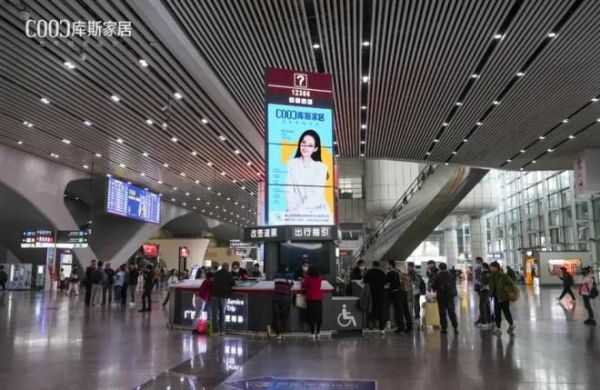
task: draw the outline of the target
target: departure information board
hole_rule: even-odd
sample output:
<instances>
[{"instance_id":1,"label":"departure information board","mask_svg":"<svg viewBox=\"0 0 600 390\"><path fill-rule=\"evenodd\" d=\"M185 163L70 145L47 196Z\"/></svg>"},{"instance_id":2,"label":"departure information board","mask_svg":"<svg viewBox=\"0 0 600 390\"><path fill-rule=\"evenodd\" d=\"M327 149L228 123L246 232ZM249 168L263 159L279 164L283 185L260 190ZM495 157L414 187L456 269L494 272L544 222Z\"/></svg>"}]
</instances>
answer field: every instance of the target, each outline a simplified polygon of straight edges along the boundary
<instances>
[{"instance_id":1,"label":"departure information board","mask_svg":"<svg viewBox=\"0 0 600 390\"><path fill-rule=\"evenodd\" d=\"M134 185L123 182L113 178L108 178L106 212L156 224L160 223L160 214L161 204L159 196Z\"/></svg>"},{"instance_id":2,"label":"departure information board","mask_svg":"<svg viewBox=\"0 0 600 390\"><path fill-rule=\"evenodd\" d=\"M88 242L91 230L86 230L57 231L56 236L56 248L85 248L89 246L89 242Z\"/></svg>"}]
</instances>

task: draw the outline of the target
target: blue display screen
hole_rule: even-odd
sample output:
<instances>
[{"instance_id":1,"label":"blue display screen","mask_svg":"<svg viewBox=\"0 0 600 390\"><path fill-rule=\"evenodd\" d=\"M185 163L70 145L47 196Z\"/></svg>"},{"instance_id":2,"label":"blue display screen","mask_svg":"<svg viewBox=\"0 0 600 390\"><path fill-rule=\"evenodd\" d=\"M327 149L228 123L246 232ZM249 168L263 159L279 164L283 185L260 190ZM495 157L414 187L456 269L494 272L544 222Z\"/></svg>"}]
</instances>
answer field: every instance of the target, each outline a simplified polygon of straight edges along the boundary
<instances>
[{"instance_id":1,"label":"blue display screen","mask_svg":"<svg viewBox=\"0 0 600 390\"><path fill-rule=\"evenodd\" d=\"M134 185L123 182L113 178L108 178L106 210L109 213L136 219L147 222L159 224L160 220L161 201L159 196Z\"/></svg>"}]
</instances>

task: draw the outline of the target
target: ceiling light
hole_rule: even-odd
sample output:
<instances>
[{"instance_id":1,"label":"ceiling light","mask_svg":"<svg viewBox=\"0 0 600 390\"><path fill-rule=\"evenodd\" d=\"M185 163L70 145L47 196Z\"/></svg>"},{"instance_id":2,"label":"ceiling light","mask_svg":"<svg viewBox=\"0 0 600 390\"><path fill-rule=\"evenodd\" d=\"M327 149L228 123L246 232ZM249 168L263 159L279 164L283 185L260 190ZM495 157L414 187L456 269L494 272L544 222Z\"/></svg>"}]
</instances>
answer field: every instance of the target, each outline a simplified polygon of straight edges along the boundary
<instances>
[{"instance_id":1,"label":"ceiling light","mask_svg":"<svg viewBox=\"0 0 600 390\"><path fill-rule=\"evenodd\" d=\"M535 160L532 161L533 165L534 164L538 162Z\"/></svg>"},{"instance_id":2,"label":"ceiling light","mask_svg":"<svg viewBox=\"0 0 600 390\"><path fill-rule=\"evenodd\" d=\"M99 153L97 153L96 152L95 157L100 158L103 156Z\"/></svg>"},{"instance_id":3,"label":"ceiling light","mask_svg":"<svg viewBox=\"0 0 600 390\"><path fill-rule=\"evenodd\" d=\"M159 184L163 184L163 181L162 180L158 180L157 183Z\"/></svg>"},{"instance_id":4,"label":"ceiling light","mask_svg":"<svg viewBox=\"0 0 600 390\"><path fill-rule=\"evenodd\" d=\"M476 79L480 77L480 75L478 74L473 74L472 73L471 78Z\"/></svg>"},{"instance_id":5,"label":"ceiling light","mask_svg":"<svg viewBox=\"0 0 600 390\"><path fill-rule=\"evenodd\" d=\"M174 136L170 138L171 142L176 143L178 142L178 138Z\"/></svg>"},{"instance_id":6,"label":"ceiling light","mask_svg":"<svg viewBox=\"0 0 600 390\"><path fill-rule=\"evenodd\" d=\"M480 126L484 123L480 122L476 122L477 127L478 126Z\"/></svg>"},{"instance_id":7,"label":"ceiling light","mask_svg":"<svg viewBox=\"0 0 600 390\"><path fill-rule=\"evenodd\" d=\"M362 124L361 127L361 129L366 129L367 127L367 125L366 124Z\"/></svg>"},{"instance_id":8,"label":"ceiling light","mask_svg":"<svg viewBox=\"0 0 600 390\"><path fill-rule=\"evenodd\" d=\"M452 154L455 155L457 154L457 151L453 151Z\"/></svg>"},{"instance_id":9,"label":"ceiling light","mask_svg":"<svg viewBox=\"0 0 600 390\"><path fill-rule=\"evenodd\" d=\"M23 143L23 141L18 141L17 143L20 145L24 144Z\"/></svg>"},{"instance_id":10,"label":"ceiling light","mask_svg":"<svg viewBox=\"0 0 600 390\"><path fill-rule=\"evenodd\" d=\"M119 96L115 95L113 95L110 97L113 102L119 102L120 100Z\"/></svg>"},{"instance_id":11,"label":"ceiling light","mask_svg":"<svg viewBox=\"0 0 600 390\"><path fill-rule=\"evenodd\" d=\"M206 163L208 166L212 166L213 164L213 163L209 161Z\"/></svg>"},{"instance_id":12,"label":"ceiling light","mask_svg":"<svg viewBox=\"0 0 600 390\"><path fill-rule=\"evenodd\" d=\"M237 180L235 179L232 180L233 183L237 183Z\"/></svg>"},{"instance_id":13,"label":"ceiling light","mask_svg":"<svg viewBox=\"0 0 600 390\"><path fill-rule=\"evenodd\" d=\"M197 156L198 152L197 151L193 151L191 152L192 156Z\"/></svg>"},{"instance_id":14,"label":"ceiling light","mask_svg":"<svg viewBox=\"0 0 600 390\"><path fill-rule=\"evenodd\" d=\"M68 61L65 61L64 64L65 67L71 70L74 69L75 69L75 65L72 63Z\"/></svg>"},{"instance_id":15,"label":"ceiling light","mask_svg":"<svg viewBox=\"0 0 600 390\"><path fill-rule=\"evenodd\" d=\"M244 190L247 188L244 186L242 186L241 189Z\"/></svg>"},{"instance_id":16,"label":"ceiling light","mask_svg":"<svg viewBox=\"0 0 600 390\"><path fill-rule=\"evenodd\" d=\"M523 72L517 72L516 75L518 77L523 77L525 73Z\"/></svg>"},{"instance_id":17,"label":"ceiling light","mask_svg":"<svg viewBox=\"0 0 600 390\"><path fill-rule=\"evenodd\" d=\"M554 38L558 35L554 32L550 32L547 36L550 38Z\"/></svg>"},{"instance_id":18,"label":"ceiling light","mask_svg":"<svg viewBox=\"0 0 600 390\"><path fill-rule=\"evenodd\" d=\"M120 138L118 138L117 137L116 142L122 144L124 143L124 140Z\"/></svg>"},{"instance_id":19,"label":"ceiling light","mask_svg":"<svg viewBox=\"0 0 600 390\"><path fill-rule=\"evenodd\" d=\"M153 121L150 119L148 119L145 121L147 125L153 125Z\"/></svg>"},{"instance_id":20,"label":"ceiling light","mask_svg":"<svg viewBox=\"0 0 600 390\"><path fill-rule=\"evenodd\" d=\"M464 104L462 102L458 102L457 101L456 106L461 106Z\"/></svg>"},{"instance_id":21,"label":"ceiling light","mask_svg":"<svg viewBox=\"0 0 600 390\"><path fill-rule=\"evenodd\" d=\"M524 149L520 150L520 153L526 153L526 151L527 150Z\"/></svg>"},{"instance_id":22,"label":"ceiling light","mask_svg":"<svg viewBox=\"0 0 600 390\"><path fill-rule=\"evenodd\" d=\"M206 205L210 205L210 202L208 201L207 200Z\"/></svg>"},{"instance_id":23,"label":"ceiling light","mask_svg":"<svg viewBox=\"0 0 600 390\"><path fill-rule=\"evenodd\" d=\"M253 163L249 161L245 164L248 166L251 166L252 164Z\"/></svg>"},{"instance_id":24,"label":"ceiling light","mask_svg":"<svg viewBox=\"0 0 600 390\"><path fill-rule=\"evenodd\" d=\"M43 97L40 100L41 102L45 104L49 104L50 102L47 98Z\"/></svg>"},{"instance_id":25,"label":"ceiling light","mask_svg":"<svg viewBox=\"0 0 600 390\"><path fill-rule=\"evenodd\" d=\"M82 166L84 169L88 169L89 167L89 166L85 164Z\"/></svg>"},{"instance_id":26,"label":"ceiling light","mask_svg":"<svg viewBox=\"0 0 600 390\"><path fill-rule=\"evenodd\" d=\"M176 191L177 191L178 188L177 187L173 187L173 190Z\"/></svg>"},{"instance_id":27,"label":"ceiling light","mask_svg":"<svg viewBox=\"0 0 600 390\"><path fill-rule=\"evenodd\" d=\"M170 167L169 166L169 164L167 163L163 163L163 167L166 168Z\"/></svg>"},{"instance_id":28,"label":"ceiling light","mask_svg":"<svg viewBox=\"0 0 600 390\"><path fill-rule=\"evenodd\" d=\"M185 193L186 196L190 196L190 193L188 192Z\"/></svg>"},{"instance_id":29,"label":"ceiling light","mask_svg":"<svg viewBox=\"0 0 600 390\"><path fill-rule=\"evenodd\" d=\"M199 180L195 180L195 184L199 184L201 182Z\"/></svg>"},{"instance_id":30,"label":"ceiling light","mask_svg":"<svg viewBox=\"0 0 600 390\"><path fill-rule=\"evenodd\" d=\"M178 100L181 100L183 97L181 93L177 92L175 92L173 96Z\"/></svg>"},{"instance_id":31,"label":"ceiling light","mask_svg":"<svg viewBox=\"0 0 600 390\"><path fill-rule=\"evenodd\" d=\"M223 176L227 175L226 174L226 172L222 171L221 174Z\"/></svg>"},{"instance_id":32,"label":"ceiling light","mask_svg":"<svg viewBox=\"0 0 600 390\"><path fill-rule=\"evenodd\" d=\"M183 172L180 172L180 176L184 177L187 175Z\"/></svg>"},{"instance_id":33,"label":"ceiling light","mask_svg":"<svg viewBox=\"0 0 600 390\"><path fill-rule=\"evenodd\" d=\"M521 166L520 171L523 171L525 169L522 167Z\"/></svg>"},{"instance_id":34,"label":"ceiling light","mask_svg":"<svg viewBox=\"0 0 600 390\"><path fill-rule=\"evenodd\" d=\"M365 157L365 155L366 154L362 153L361 152L360 157Z\"/></svg>"},{"instance_id":35,"label":"ceiling light","mask_svg":"<svg viewBox=\"0 0 600 390\"><path fill-rule=\"evenodd\" d=\"M573 139L575 139L575 136L573 135L569 135L569 137L568 138L572 140Z\"/></svg>"},{"instance_id":36,"label":"ceiling light","mask_svg":"<svg viewBox=\"0 0 600 390\"><path fill-rule=\"evenodd\" d=\"M51 157L55 158L59 158L59 155L54 153L49 154L51 155Z\"/></svg>"},{"instance_id":37,"label":"ceiling light","mask_svg":"<svg viewBox=\"0 0 600 390\"><path fill-rule=\"evenodd\" d=\"M468 139L466 138L464 139L463 140L464 143L468 142Z\"/></svg>"},{"instance_id":38,"label":"ceiling light","mask_svg":"<svg viewBox=\"0 0 600 390\"><path fill-rule=\"evenodd\" d=\"M211 191L212 189L209 185L207 188L208 191Z\"/></svg>"},{"instance_id":39,"label":"ceiling light","mask_svg":"<svg viewBox=\"0 0 600 390\"><path fill-rule=\"evenodd\" d=\"M338 158L341 156L338 154L336 154L335 157Z\"/></svg>"},{"instance_id":40,"label":"ceiling light","mask_svg":"<svg viewBox=\"0 0 600 390\"><path fill-rule=\"evenodd\" d=\"M450 164L447 162L446 161L444 165L447 166Z\"/></svg>"},{"instance_id":41,"label":"ceiling light","mask_svg":"<svg viewBox=\"0 0 600 390\"><path fill-rule=\"evenodd\" d=\"M163 129L167 129L168 128L168 124L164 122L161 124L161 128Z\"/></svg>"},{"instance_id":42,"label":"ceiling light","mask_svg":"<svg viewBox=\"0 0 600 390\"><path fill-rule=\"evenodd\" d=\"M71 141L67 139L62 139L62 142L66 144L71 144Z\"/></svg>"},{"instance_id":43,"label":"ceiling light","mask_svg":"<svg viewBox=\"0 0 600 390\"><path fill-rule=\"evenodd\" d=\"M250 192L250 195L254 195L254 193L252 192Z\"/></svg>"},{"instance_id":44,"label":"ceiling light","mask_svg":"<svg viewBox=\"0 0 600 390\"><path fill-rule=\"evenodd\" d=\"M370 46L370 42L368 41L363 41L362 44L362 46L366 47Z\"/></svg>"},{"instance_id":45,"label":"ceiling light","mask_svg":"<svg viewBox=\"0 0 600 390\"><path fill-rule=\"evenodd\" d=\"M499 105L500 103L500 101L496 100L495 100L491 103L494 105Z\"/></svg>"},{"instance_id":46,"label":"ceiling light","mask_svg":"<svg viewBox=\"0 0 600 390\"><path fill-rule=\"evenodd\" d=\"M364 105L362 106L361 107L362 110L366 110L367 108L368 107Z\"/></svg>"},{"instance_id":47,"label":"ceiling light","mask_svg":"<svg viewBox=\"0 0 600 390\"><path fill-rule=\"evenodd\" d=\"M369 76L363 76L362 78L362 82L364 83L368 83L369 79Z\"/></svg>"},{"instance_id":48,"label":"ceiling light","mask_svg":"<svg viewBox=\"0 0 600 390\"><path fill-rule=\"evenodd\" d=\"M497 33L499 34L495 34L493 38L496 40L499 40L504 38L504 34L503 34Z\"/></svg>"},{"instance_id":49,"label":"ceiling light","mask_svg":"<svg viewBox=\"0 0 600 390\"><path fill-rule=\"evenodd\" d=\"M595 120L598 122L600 122L600 118L599 118Z\"/></svg>"},{"instance_id":50,"label":"ceiling light","mask_svg":"<svg viewBox=\"0 0 600 390\"><path fill-rule=\"evenodd\" d=\"M540 141L541 140L545 140L546 138L546 137L542 135L543 136L539 136Z\"/></svg>"},{"instance_id":51,"label":"ceiling light","mask_svg":"<svg viewBox=\"0 0 600 390\"><path fill-rule=\"evenodd\" d=\"M205 213L205 209L202 209L201 212L204 213Z\"/></svg>"},{"instance_id":52,"label":"ceiling light","mask_svg":"<svg viewBox=\"0 0 600 390\"><path fill-rule=\"evenodd\" d=\"M569 122L569 119L564 119L563 118L562 123L566 123L565 124Z\"/></svg>"},{"instance_id":53,"label":"ceiling light","mask_svg":"<svg viewBox=\"0 0 600 390\"><path fill-rule=\"evenodd\" d=\"M427 151L429 152L426 152L426 155L429 156L431 155L431 152Z\"/></svg>"},{"instance_id":54,"label":"ceiling light","mask_svg":"<svg viewBox=\"0 0 600 390\"><path fill-rule=\"evenodd\" d=\"M113 176L109 173L107 173L106 176L110 178L111 177Z\"/></svg>"},{"instance_id":55,"label":"ceiling light","mask_svg":"<svg viewBox=\"0 0 600 390\"><path fill-rule=\"evenodd\" d=\"M548 154L549 153L551 153L555 150L551 148L547 149Z\"/></svg>"},{"instance_id":56,"label":"ceiling light","mask_svg":"<svg viewBox=\"0 0 600 390\"><path fill-rule=\"evenodd\" d=\"M506 162L509 163L513 161L511 159L507 159Z\"/></svg>"},{"instance_id":57,"label":"ceiling light","mask_svg":"<svg viewBox=\"0 0 600 390\"><path fill-rule=\"evenodd\" d=\"M446 127L450 125L446 122L443 122L442 125L444 127Z\"/></svg>"},{"instance_id":58,"label":"ceiling light","mask_svg":"<svg viewBox=\"0 0 600 390\"><path fill-rule=\"evenodd\" d=\"M597 98L592 98L591 101L593 102L597 102L600 100Z\"/></svg>"},{"instance_id":59,"label":"ceiling light","mask_svg":"<svg viewBox=\"0 0 600 390\"><path fill-rule=\"evenodd\" d=\"M233 151L235 152L234 153L237 155L238 155L242 152L241 151L237 149Z\"/></svg>"},{"instance_id":60,"label":"ceiling light","mask_svg":"<svg viewBox=\"0 0 600 390\"><path fill-rule=\"evenodd\" d=\"M202 198L198 197L197 196L196 201L200 201L201 199Z\"/></svg>"},{"instance_id":61,"label":"ceiling light","mask_svg":"<svg viewBox=\"0 0 600 390\"><path fill-rule=\"evenodd\" d=\"M222 135L218 135L220 136L218 137L220 141L225 141L226 139L226 137Z\"/></svg>"},{"instance_id":62,"label":"ceiling light","mask_svg":"<svg viewBox=\"0 0 600 390\"><path fill-rule=\"evenodd\" d=\"M146 152L144 152L141 154L145 157L148 157L150 155Z\"/></svg>"},{"instance_id":63,"label":"ceiling light","mask_svg":"<svg viewBox=\"0 0 600 390\"><path fill-rule=\"evenodd\" d=\"M437 138L433 140L434 143L438 143L439 142L439 138L438 140Z\"/></svg>"},{"instance_id":64,"label":"ceiling light","mask_svg":"<svg viewBox=\"0 0 600 390\"><path fill-rule=\"evenodd\" d=\"M363 141L362 139L361 144L364 145L365 143L364 139Z\"/></svg>"},{"instance_id":65,"label":"ceiling light","mask_svg":"<svg viewBox=\"0 0 600 390\"><path fill-rule=\"evenodd\" d=\"M141 59L138 61L141 66L144 67L148 67L148 64L146 60L142 59Z\"/></svg>"},{"instance_id":66,"label":"ceiling light","mask_svg":"<svg viewBox=\"0 0 600 390\"><path fill-rule=\"evenodd\" d=\"M92 122L88 121L90 120L85 120L83 123L84 125L90 127L88 126L92 126Z\"/></svg>"},{"instance_id":67,"label":"ceiling light","mask_svg":"<svg viewBox=\"0 0 600 390\"><path fill-rule=\"evenodd\" d=\"M203 124L208 124L208 120L204 118L202 118L201 121Z\"/></svg>"},{"instance_id":68,"label":"ceiling light","mask_svg":"<svg viewBox=\"0 0 600 390\"><path fill-rule=\"evenodd\" d=\"M312 45L313 49L318 49L320 48L320 44L316 43Z\"/></svg>"},{"instance_id":69,"label":"ceiling light","mask_svg":"<svg viewBox=\"0 0 600 390\"><path fill-rule=\"evenodd\" d=\"M171 198L171 201L175 202L176 199L175 198Z\"/></svg>"},{"instance_id":70,"label":"ceiling light","mask_svg":"<svg viewBox=\"0 0 600 390\"><path fill-rule=\"evenodd\" d=\"M118 165L122 168L125 168L127 166L125 164L121 163Z\"/></svg>"}]
</instances>

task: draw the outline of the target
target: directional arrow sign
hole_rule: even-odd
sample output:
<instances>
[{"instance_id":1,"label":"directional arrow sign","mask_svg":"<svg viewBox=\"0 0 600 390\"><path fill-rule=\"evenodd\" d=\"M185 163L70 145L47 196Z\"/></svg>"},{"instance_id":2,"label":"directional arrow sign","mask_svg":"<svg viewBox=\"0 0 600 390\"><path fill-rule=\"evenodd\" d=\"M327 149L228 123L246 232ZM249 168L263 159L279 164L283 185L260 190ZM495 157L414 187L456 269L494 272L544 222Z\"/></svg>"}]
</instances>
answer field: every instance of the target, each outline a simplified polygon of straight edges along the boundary
<instances>
[{"instance_id":1,"label":"directional arrow sign","mask_svg":"<svg viewBox=\"0 0 600 390\"><path fill-rule=\"evenodd\" d=\"M225 385L235 389L248 390L253 390L257 389L264 390L308 390L317 388L320 390L376 390L376 381L370 380L342 380L320 379L302 379L280 378L265 376L238 381L225 383Z\"/></svg>"}]
</instances>

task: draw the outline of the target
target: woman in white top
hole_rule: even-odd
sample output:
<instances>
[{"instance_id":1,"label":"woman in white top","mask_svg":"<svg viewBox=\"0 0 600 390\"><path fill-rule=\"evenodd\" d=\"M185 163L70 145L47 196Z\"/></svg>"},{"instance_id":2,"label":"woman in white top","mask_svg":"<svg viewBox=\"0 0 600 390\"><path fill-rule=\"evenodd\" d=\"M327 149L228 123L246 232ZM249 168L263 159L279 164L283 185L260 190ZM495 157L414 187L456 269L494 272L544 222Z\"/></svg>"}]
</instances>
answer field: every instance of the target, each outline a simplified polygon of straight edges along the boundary
<instances>
[{"instance_id":1,"label":"woman in white top","mask_svg":"<svg viewBox=\"0 0 600 390\"><path fill-rule=\"evenodd\" d=\"M594 318L593 310L591 306L590 299L590 293L594 286L594 280L592 276L592 267L586 267L582 269L584 276L579 287L579 293L582 297L584 301L584 305L588 313L588 319L584 323L587 325L596 325Z\"/></svg>"},{"instance_id":2,"label":"woman in white top","mask_svg":"<svg viewBox=\"0 0 600 390\"><path fill-rule=\"evenodd\" d=\"M322 162L321 153L321 145L320 138L316 131L312 130L307 130L299 137L298 146L295 156L288 162L287 167L288 172L287 179L288 188L286 193L287 207L287 213L298 213L309 214L313 216L329 217L329 209L325 199L325 187L329 174L327 170L327 166Z\"/></svg>"}]
</instances>

